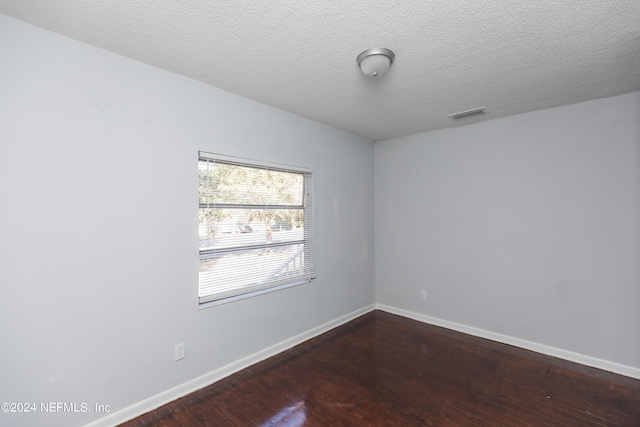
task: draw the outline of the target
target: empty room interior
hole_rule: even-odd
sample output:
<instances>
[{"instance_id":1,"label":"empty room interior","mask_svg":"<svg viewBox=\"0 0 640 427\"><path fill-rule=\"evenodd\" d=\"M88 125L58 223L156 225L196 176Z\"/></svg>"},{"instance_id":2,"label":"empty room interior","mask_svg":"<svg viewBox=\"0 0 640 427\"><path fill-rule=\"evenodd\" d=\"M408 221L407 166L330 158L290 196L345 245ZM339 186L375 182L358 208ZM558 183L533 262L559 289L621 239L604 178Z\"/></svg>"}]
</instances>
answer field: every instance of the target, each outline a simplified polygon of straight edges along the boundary
<instances>
[{"instance_id":1,"label":"empty room interior","mask_svg":"<svg viewBox=\"0 0 640 427\"><path fill-rule=\"evenodd\" d=\"M640 425L640 1L455 1L256 2L0 0L0 333L3 341L0 357L0 426L212 425L301 426L488 425ZM512 361L545 368L542 381L566 369L570 378L561 398L602 385L604 397L567 403L542 386L518 376ZM239 393L241 409L222 408L224 396L251 387L254 393ZM291 372L298 365L301 373L258 383L266 372ZM206 396L221 405L206 410L190 404ZM531 418L517 421L524 403ZM491 377L502 385L481 388Z\"/></svg>"}]
</instances>

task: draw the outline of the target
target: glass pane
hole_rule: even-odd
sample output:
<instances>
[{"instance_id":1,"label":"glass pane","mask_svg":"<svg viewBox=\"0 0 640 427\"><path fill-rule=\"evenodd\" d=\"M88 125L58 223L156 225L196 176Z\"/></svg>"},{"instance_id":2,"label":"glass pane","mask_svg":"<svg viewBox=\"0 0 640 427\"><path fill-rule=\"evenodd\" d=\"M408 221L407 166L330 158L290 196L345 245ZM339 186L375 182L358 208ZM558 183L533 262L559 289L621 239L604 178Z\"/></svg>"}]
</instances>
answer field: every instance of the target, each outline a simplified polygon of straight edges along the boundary
<instances>
[{"instance_id":1,"label":"glass pane","mask_svg":"<svg viewBox=\"0 0 640 427\"><path fill-rule=\"evenodd\" d=\"M208 203L266 205L303 205L304 175L299 173L276 171L206 161L200 160L199 165L199 203Z\"/></svg>"}]
</instances>

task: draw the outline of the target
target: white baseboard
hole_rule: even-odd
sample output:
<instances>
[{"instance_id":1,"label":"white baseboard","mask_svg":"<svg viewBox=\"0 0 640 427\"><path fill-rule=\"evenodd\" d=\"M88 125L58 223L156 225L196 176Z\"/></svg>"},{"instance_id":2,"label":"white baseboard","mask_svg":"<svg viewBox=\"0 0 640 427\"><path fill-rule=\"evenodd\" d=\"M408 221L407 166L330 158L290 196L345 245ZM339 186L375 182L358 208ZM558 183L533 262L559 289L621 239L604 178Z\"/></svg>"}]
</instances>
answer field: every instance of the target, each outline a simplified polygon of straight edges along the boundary
<instances>
[{"instance_id":1,"label":"white baseboard","mask_svg":"<svg viewBox=\"0 0 640 427\"><path fill-rule=\"evenodd\" d=\"M330 321L241 359L153 396L88 424L84 427L108 427L120 424L132 419L216 382L252 365L278 354L306 341L352 320L375 309L376 305L372 304Z\"/></svg>"},{"instance_id":2,"label":"white baseboard","mask_svg":"<svg viewBox=\"0 0 640 427\"><path fill-rule=\"evenodd\" d=\"M429 324L482 338L525 349L592 367L637 379L640 379L640 369L593 357L545 345L485 330L478 328L441 319L382 304L376 304L376 309Z\"/></svg>"}]
</instances>

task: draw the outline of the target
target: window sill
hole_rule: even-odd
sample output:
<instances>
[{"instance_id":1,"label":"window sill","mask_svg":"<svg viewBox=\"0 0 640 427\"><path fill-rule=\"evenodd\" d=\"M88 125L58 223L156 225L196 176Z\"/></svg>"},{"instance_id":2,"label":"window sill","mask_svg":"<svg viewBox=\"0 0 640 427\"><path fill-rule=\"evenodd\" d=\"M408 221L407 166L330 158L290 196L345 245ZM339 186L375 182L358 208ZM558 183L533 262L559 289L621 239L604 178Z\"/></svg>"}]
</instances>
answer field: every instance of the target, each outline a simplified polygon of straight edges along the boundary
<instances>
[{"instance_id":1,"label":"window sill","mask_svg":"<svg viewBox=\"0 0 640 427\"><path fill-rule=\"evenodd\" d=\"M199 310L205 309L241 300L254 297L261 295L286 289L313 282L316 278L311 278L309 279L304 279L294 282L256 291L234 296L202 303L199 304Z\"/></svg>"}]
</instances>

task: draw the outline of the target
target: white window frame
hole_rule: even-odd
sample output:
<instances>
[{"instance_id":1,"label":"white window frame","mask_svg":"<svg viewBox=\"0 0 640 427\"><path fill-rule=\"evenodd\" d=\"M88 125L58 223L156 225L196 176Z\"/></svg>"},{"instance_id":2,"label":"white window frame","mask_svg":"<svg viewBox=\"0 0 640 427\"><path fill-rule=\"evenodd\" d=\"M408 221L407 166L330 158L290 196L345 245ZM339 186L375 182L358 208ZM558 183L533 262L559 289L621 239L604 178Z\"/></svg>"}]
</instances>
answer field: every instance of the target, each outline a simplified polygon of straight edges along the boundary
<instances>
[{"instance_id":1,"label":"white window frame","mask_svg":"<svg viewBox=\"0 0 640 427\"><path fill-rule=\"evenodd\" d=\"M297 267L291 269L288 265L279 273L256 274L256 282L250 285L243 284L233 287L226 286L222 289L216 290L216 284L205 283L202 271L199 275L199 303L201 308L233 301L308 283L316 278L315 269L314 235L313 228L313 204L312 173L311 169L264 162L222 155L200 151L198 155L198 163L200 168L201 162L208 162L266 170L301 174L304 178L303 203L295 206L248 204L203 203L199 196L199 211L203 209L301 209L303 213L303 228L302 239L260 243L241 246L199 249L199 266L208 259L259 250L267 251L276 248L281 249L296 246L303 248L297 252L300 259L296 261L293 257L291 263Z\"/></svg>"}]
</instances>

